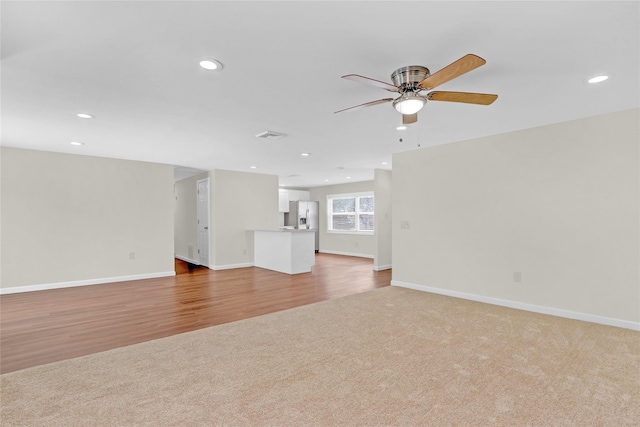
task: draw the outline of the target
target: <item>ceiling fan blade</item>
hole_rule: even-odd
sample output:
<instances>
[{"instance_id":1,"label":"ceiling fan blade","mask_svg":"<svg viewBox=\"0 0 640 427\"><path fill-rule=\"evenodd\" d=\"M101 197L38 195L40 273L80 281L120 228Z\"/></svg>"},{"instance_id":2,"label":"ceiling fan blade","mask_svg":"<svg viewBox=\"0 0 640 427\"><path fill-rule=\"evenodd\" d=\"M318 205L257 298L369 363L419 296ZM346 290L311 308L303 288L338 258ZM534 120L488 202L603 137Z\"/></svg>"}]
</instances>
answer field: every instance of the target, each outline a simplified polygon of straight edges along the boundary
<instances>
[{"instance_id":1,"label":"ceiling fan blade","mask_svg":"<svg viewBox=\"0 0 640 427\"><path fill-rule=\"evenodd\" d=\"M411 124L417 122L417 113L413 113L415 114L407 115L403 115L402 118L402 122L404 125Z\"/></svg>"},{"instance_id":2,"label":"ceiling fan blade","mask_svg":"<svg viewBox=\"0 0 640 427\"><path fill-rule=\"evenodd\" d=\"M350 74L342 76L342 78L363 83L370 85L387 90L393 92L399 92L398 88L392 84L355 74Z\"/></svg>"},{"instance_id":3,"label":"ceiling fan blade","mask_svg":"<svg viewBox=\"0 0 640 427\"><path fill-rule=\"evenodd\" d=\"M492 94L469 93L465 92L434 91L427 94L427 100L442 101L466 103L484 105L491 105L498 97L498 95Z\"/></svg>"},{"instance_id":4,"label":"ceiling fan blade","mask_svg":"<svg viewBox=\"0 0 640 427\"><path fill-rule=\"evenodd\" d=\"M333 114L347 111L351 111L365 107L367 107L393 101L393 98L384 98L386 99L382 99L362 104L359 105L334 112L335 113Z\"/></svg>"},{"instance_id":5,"label":"ceiling fan blade","mask_svg":"<svg viewBox=\"0 0 640 427\"><path fill-rule=\"evenodd\" d=\"M472 54L468 54L426 78L419 83L419 86L423 89L432 89L448 81L460 76L481 66L487 62L484 59Z\"/></svg>"}]
</instances>

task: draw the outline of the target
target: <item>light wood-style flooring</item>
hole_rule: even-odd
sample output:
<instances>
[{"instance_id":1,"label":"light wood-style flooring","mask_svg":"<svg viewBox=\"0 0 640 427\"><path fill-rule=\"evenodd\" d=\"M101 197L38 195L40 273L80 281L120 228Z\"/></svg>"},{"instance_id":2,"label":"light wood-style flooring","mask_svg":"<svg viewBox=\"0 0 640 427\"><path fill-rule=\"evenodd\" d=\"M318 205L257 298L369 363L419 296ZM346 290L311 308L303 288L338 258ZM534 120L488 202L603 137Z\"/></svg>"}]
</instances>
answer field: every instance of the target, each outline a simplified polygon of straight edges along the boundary
<instances>
[{"instance_id":1,"label":"light wood-style flooring","mask_svg":"<svg viewBox=\"0 0 640 427\"><path fill-rule=\"evenodd\" d=\"M370 259L317 253L312 273L290 275L254 267L216 271L200 267L190 270L185 262L176 260L176 276L172 277L4 295L0 296L0 372L5 373L203 328L361 292L390 285L391 270L375 272Z\"/></svg>"}]
</instances>

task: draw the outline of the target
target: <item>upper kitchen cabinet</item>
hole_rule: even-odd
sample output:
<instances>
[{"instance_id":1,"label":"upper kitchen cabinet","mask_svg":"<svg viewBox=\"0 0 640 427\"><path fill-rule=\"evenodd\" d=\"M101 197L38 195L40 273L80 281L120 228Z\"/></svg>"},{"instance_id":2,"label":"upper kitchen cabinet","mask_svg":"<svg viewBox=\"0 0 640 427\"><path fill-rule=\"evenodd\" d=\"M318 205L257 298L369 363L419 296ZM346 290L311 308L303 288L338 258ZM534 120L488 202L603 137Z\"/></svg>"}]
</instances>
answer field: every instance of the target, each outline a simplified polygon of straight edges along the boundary
<instances>
[{"instance_id":1,"label":"upper kitchen cabinet","mask_svg":"<svg viewBox=\"0 0 640 427\"><path fill-rule=\"evenodd\" d=\"M299 190L287 190L288 192L289 202L294 201L310 201L310 193L309 191Z\"/></svg>"},{"instance_id":2,"label":"upper kitchen cabinet","mask_svg":"<svg viewBox=\"0 0 640 427\"><path fill-rule=\"evenodd\" d=\"M289 212L289 201L310 201L310 192L303 190L295 190L279 189L279 212Z\"/></svg>"},{"instance_id":3,"label":"upper kitchen cabinet","mask_svg":"<svg viewBox=\"0 0 640 427\"><path fill-rule=\"evenodd\" d=\"M279 189L279 212L289 212L289 197L288 190Z\"/></svg>"}]
</instances>

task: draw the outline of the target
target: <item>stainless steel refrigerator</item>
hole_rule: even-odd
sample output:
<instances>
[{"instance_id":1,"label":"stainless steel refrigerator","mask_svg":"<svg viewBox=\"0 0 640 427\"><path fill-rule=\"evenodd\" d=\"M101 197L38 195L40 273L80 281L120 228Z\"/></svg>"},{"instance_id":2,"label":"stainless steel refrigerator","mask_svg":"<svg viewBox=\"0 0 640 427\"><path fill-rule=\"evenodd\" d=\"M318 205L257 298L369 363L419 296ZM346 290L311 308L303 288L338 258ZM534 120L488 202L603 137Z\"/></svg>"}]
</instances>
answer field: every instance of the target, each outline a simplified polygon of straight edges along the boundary
<instances>
[{"instance_id":1,"label":"stainless steel refrigerator","mask_svg":"<svg viewBox=\"0 0 640 427\"><path fill-rule=\"evenodd\" d=\"M319 252L319 202L315 201L291 201L289 204L289 210L288 214L285 214L285 225L297 229L304 229L315 230L315 252Z\"/></svg>"}]
</instances>

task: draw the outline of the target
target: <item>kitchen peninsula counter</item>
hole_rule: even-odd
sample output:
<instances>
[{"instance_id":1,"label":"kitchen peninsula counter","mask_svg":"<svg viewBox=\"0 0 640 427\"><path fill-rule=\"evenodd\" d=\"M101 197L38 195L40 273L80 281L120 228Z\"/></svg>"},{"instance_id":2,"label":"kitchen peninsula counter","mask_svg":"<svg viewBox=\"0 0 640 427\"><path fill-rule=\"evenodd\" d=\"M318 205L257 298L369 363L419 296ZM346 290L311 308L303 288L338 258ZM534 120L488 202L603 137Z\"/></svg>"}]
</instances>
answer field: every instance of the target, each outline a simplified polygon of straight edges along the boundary
<instances>
[{"instance_id":1,"label":"kitchen peninsula counter","mask_svg":"<svg viewBox=\"0 0 640 427\"><path fill-rule=\"evenodd\" d=\"M254 234L254 266L289 274L295 274L311 272L311 268L315 262L315 230L301 229L288 229L283 228L274 230L253 230Z\"/></svg>"}]
</instances>

